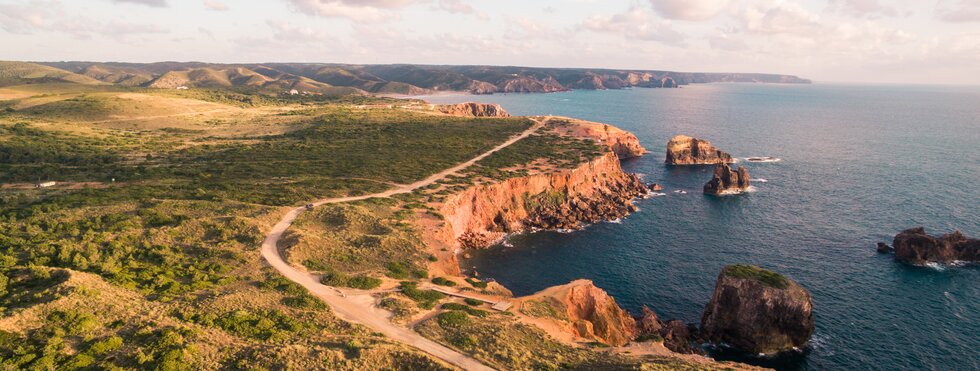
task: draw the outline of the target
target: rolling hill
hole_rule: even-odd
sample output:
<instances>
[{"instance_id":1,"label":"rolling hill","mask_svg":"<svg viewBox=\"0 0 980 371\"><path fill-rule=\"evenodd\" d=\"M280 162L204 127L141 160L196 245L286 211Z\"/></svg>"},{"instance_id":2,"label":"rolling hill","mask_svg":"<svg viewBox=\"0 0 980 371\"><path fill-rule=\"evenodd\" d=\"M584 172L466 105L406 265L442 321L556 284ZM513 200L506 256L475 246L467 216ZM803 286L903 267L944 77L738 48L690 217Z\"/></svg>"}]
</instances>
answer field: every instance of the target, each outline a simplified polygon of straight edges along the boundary
<instances>
[{"instance_id":1,"label":"rolling hill","mask_svg":"<svg viewBox=\"0 0 980 371\"><path fill-rule=\"evenodd\" d=\"M36 71L43 69L48 75L90 83L99 81L111 84L169 89L185 86L191 88L240 88L279 92L293 90L300 92L323 94L423 94L438 91L462 91L479 94L522 92L526 93L553 92L581 89L594 90L637 87L658 88L671 88L689 84L723 82L754 83L810 83L810 80L791 75L746 73L707 73L646 70L517 67L513 66L453 66L400 64L382 65L361 65L308 63L212 64L196 62L164 62L141 64L137 63L49 62L38 64L11 62L21 65L21 69L29 72L21 75L37 75ZM24 68L25 64L35 68Z\"/></svg>"}]
</instances>

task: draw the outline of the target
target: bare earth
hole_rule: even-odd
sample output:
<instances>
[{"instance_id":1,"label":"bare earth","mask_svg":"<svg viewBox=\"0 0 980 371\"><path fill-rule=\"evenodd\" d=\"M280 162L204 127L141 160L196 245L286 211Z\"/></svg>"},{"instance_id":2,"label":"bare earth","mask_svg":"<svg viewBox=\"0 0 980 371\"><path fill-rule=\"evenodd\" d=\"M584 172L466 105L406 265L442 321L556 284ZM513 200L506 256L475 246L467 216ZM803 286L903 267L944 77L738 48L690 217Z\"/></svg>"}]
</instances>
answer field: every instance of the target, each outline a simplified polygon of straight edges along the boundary
<instances>
[{"instance_id":1,"label":"bare earth","mask_svg":"<svg viewBox=\"0 0 980 371\"><path fill-rule=\"evenodd\" d=\"M375 301L368 291L349 289L341 289L320 284L316 276L299 270L288 264L283 258L278 248L278 241L283 234L306 208L298 207L291 210L270 230L262 244L261 253L271 266L286 278L306 288L310 293L326 302L332 309L336 316L346 321L362 324L395 340L407 344L463 369L470 370L493 370L474 359L430 340L409 329L393 324L390 320L390 313L373 305ZM324 199L313 202L313 206L362 200L373 198L384 198L398 194L409 193L419 188L430 185L452 174L459 172L492 154L530 135L540 129L550 118L535 121L534 125L517 136L468 161L417 182L396 187L383 192L367 195Z\"/></svg>"}]
</instances>

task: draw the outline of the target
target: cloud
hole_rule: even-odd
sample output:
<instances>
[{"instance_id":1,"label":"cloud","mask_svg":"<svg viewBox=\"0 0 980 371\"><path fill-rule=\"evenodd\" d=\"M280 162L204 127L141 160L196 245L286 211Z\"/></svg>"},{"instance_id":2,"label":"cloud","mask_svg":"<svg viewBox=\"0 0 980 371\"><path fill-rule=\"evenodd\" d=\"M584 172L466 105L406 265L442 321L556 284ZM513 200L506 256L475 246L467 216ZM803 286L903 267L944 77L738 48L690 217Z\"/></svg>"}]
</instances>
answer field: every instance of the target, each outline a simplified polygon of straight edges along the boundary
<instances>
[{"instance_id":1,"label":"cloud","mask_svg":"<svg viewBox=\"0 0 980 371\"><path fill-rule=\"evenodd\" d=\"M670 23L657 19L648 11L638 6L633 6L626 12L609 16L591 16L581 23L581 27L589 31L621 35L629 39L636 39L661 42L670 45L682 45L685 35L672 29Z\"/></svg>"},{"instance_id":2,"label":"cloud","mask_svg":"<svg viewBox=\"0 0 980 371\"><path fill-rule=\"evenodd\" d=\"M70 12L65 11L60 2L55 1L33 0L29 2L18 4L0 4L0 27L8 32L16 34L32 34L38 32L52 32L66 34L79 39L87 39L96 36L103 36L118 40L135 35L168 33L165 28L147 23L133 23L116 20L109 20L93 19Z\"/></svg>"},{"instance_id":3,"label":"cloud","mask_svg":"<svg viewBox=\"0 0 980 371\"><path fill-rule=\"evenodd\" d=\"M719 33L708 38L709 45L713 48L728 51L739 51L748 50L749 47L744 37L739 37L736 31L727 32L722 30Z\"/></svg>"},{"instance_id":4,"label":"cloud","mask_svg":"<svg viewBox=\"0 0 980 371\"><path fill-rule=\"evenodd\" d=\"M664 17L670 19L692 21L701 21L710 19L721 13L727 6L730 0L650 0L651 4L656 11Z\"/></svg>"},{"instance_id":5,"label":"cloud","mask_svg":"<svg viewBox=\"0 0 980 371\"><path fill-rule=\"evenodd\" d=\"M739 16L745 30L753 33L764 34L800 34L805 35L814 33L822 27L819 16L794 3L780 3L772 7L758 6L745 8Z\"/></svg>"},{"instance_id":6,"label":"cloud","mask_svg":"<svg viewBox=\"0 0 980 371\"><path fill-rule=\"evenodd\" d=\"M894 16L898 15L898 11L893 7L884 5L878 0L830 0L828 5L831 10L841 14L865 18L878 18L884 16Z\"/></svg>"},{"instance_id":7,"label":"cloud","mask_svg":"<svg viewBox=\"0 0 980 371\"><path fill-rule=\"evenodd\" d=\"M142 5L154 7L168 7L167 0L112 0L113 2L120 3L129 3Z\"/></svg>"},{"instance_id":8,"label":"cloud","mask_svg":"<svg viewBox=\"0 0 980 371\"><path fill-rule=\"evenodd\" d=\"M270 20L266 22L268 26L274 30L273 39L278 41L310 43L321 42L325 42L331 40L331 36L325 32L308 27L299 27L287 22L277 21Z\"/></svg>"},{"instance_id":9,"label":"cloud","mask_svg":"<svg viewBox=\"0 0 980 371\"><path fill-rule=\"evenodd\" d=\"M396 16L391 10L401 8L413 4L416 0L285 0L297 10L307 14L330 18L344 18L359 22L378 22L390 19Z\"/></svg>"},{"instance_id":10,"label":"cloud","mask_svg":"<svg viewBox=\"0 0 980 371\"><path fill-rule=\"evenodd\" d=\"M210 10L221 11L225 11L229 10L229 7L225 4L217 0L205 0L204 3L205 7Z\"/></svg>"},{"instance_id":11,"label":"cloud","mask_svg":"<svg viewBox=\"0 0 980 371\"><path fill-rule=\"evenodd\" d=\"M961 0L957 1L938 1L935 10L939 19L950 22L980 22L980 1L974 0Z\"/></svg>"}]
</instances>

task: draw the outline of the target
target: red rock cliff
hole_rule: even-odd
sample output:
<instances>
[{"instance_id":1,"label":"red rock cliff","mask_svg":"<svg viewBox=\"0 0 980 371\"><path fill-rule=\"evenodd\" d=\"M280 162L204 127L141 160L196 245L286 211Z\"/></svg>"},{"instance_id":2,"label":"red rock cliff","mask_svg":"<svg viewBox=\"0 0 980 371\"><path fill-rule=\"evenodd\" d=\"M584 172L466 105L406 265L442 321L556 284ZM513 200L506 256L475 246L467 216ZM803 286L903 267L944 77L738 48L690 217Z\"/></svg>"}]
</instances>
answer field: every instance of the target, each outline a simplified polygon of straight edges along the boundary
<instances>
[{"instance_id":1,"label":"red rock cliff","mask_svg":"<svg viewBox=\"0 0 980 371\"><path fill-rule=\"evenodd\" d=\"M451 115L458 116L485 117L508 117L511 115L503 109L499 104L489 104L481 103L467 102L458 104L438 105L434 107L437 111Z\"/></svg>"},{"instance_id":2,"label":"red rock cliff","mask_svg":"<svg viewBox=\"0 0 980 371\"><path fill-rule=\"evenodd\" d=\"M555 322L565 331L577 338L598 341L605 344L615 346L621 346L629 342L636 336L637 330L636 322L626 311L619 307L616 301L603 290L595 286L591 280L579 279L563 285L553 286L528 297L520 298L522 306L537 303L546 303L554 312L555 318L546 318Z\"/></svg>"},{"instance_id":3,"label":"red rock cliff","mask_svg":"<svg viewBox=\"0 0 980 371\"><path fill-rule=\"evenodd\" d=\"M449 197L438 209L445 218L445 223L439 239L450 245L475 248L484 247L508 233L516 232L529 228L575 228L580 224L621 217L634 210L631 200L647 191L636 176L623 172L616 154L609 152L573 169L509 179L494 184L474 186Z\"/></svg>"}]
</instances>

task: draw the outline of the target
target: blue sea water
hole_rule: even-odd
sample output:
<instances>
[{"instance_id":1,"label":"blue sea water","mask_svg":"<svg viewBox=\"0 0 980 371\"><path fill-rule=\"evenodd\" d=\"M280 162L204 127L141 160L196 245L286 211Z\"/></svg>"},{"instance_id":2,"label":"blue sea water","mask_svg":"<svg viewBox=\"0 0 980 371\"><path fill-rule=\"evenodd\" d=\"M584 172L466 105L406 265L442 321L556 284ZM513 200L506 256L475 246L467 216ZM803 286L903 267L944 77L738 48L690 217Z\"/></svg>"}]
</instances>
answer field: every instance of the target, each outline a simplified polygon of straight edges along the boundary
<instances>
[{"instance_id":1,"label":"blue sea water","mask_svg":"<svg viewBox=\"0 0 980 371\"><path fill-rule=\"evenodd\" d=\"M980 87L706 84L673 89L643 89L483 96L449 95L424 98L437 103L476 101L499 103L516 115L556 114L609 123L635 133L651 154L623 163L626 170L643 174L646 181L664 184L666 195L637 202L641 210L618 223L603 223L569 234L546 232L511 237L512 248L497 246L474 254L465 264L522 295L579 278L592 279L634 313L647 304L663 318L698 322L722 266L748 262L785 274L807 288L813 297L817 331L805 355L766 360L716 353L717 358L738 360L781 369L830 370L980 370L980 270L977 266L924 268L904 265L874 251L876 241L889 241L901 229L922 225L935 235L959 229L969 236L980 237ZM707 197L700 189L710 178L710 167L668 167L663 164L666 141L677 133L703 138L738 157L775 156L783 161L772 163L742 163L751 173L757 191L741 196Z\"/></svg>"}]
</instances>

